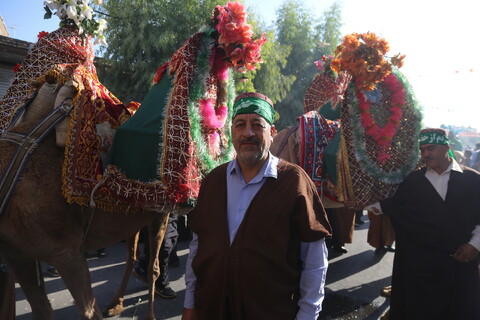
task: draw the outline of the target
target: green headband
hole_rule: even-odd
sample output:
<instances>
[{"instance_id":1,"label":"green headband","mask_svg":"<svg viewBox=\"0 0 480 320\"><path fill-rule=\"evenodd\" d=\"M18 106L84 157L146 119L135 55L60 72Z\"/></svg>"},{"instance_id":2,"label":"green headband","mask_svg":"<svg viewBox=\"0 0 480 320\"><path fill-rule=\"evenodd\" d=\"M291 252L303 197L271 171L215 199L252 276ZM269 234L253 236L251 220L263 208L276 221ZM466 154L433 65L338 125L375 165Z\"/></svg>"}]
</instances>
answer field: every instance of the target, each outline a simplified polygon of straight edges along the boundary
<instances>
[{"instance_id":1,"label":"green headband","mask_svg":"<svg viewBox=\"0 0 480 320\"><path fill-rule=\"evenodd\" d=\"M446 145L450 145L450 142L448 138L444 135L437 132L429 131L427 132L420 133L419 144L422 145L429 144Z\"/></svg>"},{"instance_id":2,"label":"green headband","mask_svg":"<svg viewBox=\"0 0 480 320\"><path fill-rule=\"evenodd\" d=\"M419 144L422 145L428 144L445 145L450 145L450 142L447 136L444 135L437 132L427 131L429 132L426 132L420 133ZM450 157L456 159L455 155L451 149L449 149L448 153Z\"/></svg>"},{"instance_id":3,"label":"green headband","mask_svg":"<svg viewBox=\"0 0 480 320\"><path fill-rule=\"evenodd\" d=\"M257 114L261 116L271 125L273 124L275 116L275 112L272 106L265 100L254 97L248 97L237 100L234 104L233 109L233 118L239 114L244 114L253 113Z\"/></svg>"}]
</instances>

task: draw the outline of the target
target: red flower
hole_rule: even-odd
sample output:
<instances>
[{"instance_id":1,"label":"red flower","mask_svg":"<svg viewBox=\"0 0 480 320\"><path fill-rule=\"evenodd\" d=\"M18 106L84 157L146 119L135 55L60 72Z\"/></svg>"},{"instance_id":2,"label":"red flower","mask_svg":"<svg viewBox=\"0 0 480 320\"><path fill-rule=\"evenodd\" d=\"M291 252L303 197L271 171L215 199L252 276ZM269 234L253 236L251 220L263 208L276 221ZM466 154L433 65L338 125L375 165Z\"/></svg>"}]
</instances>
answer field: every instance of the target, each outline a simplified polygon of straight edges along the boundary
<instances>
[{"instance_id":1,"label":"red flower","mask_svg":"<svg viewBox=\"0 0 480 320\"><path fill-rule=\"evenodd\" d=\"M257 39L252 42L254 43L246 43L244 48L245 56L245 61L248 63L254 63L261 62L261 46L266 42L266 38L264 33L263 33L260 39Z\"/></svg>"},{"instance_id":2,"label":"red flower","mask_svg":"<svg viewBox=\"0 0 480 320\"><path fill-rule=\"evenodd\" d=\"M238 24L242 24L246 23L246 11L244 5L238 2L228 2L226 6L226 10L230 15L233 21Z\"/></svg>"},{"instance_id":3,"label":"red flower","mask_svg":"<svg viewBox=\"0 0 480 320\"><path fill-rule=\"evenodd\" d=\"M251 29L250 25L247 24L239 26L229 23L223 28L223 32L221 32L217 29L219 31L220 35L218 40L219 44L227 46L232 44L234 45L248 43L251 39L253 32Z\"/></svg>"},{"instance_id":4,"label":"red flower","mask_svg":"<svg viewBox=\"0 0 480 320\"><path fill-rule=\"evenodd\" d=\"M238 71L243 72L247 70L254 70L256 63L262 62L260 55L261 53L260 47L267 41L263 33L260 39L252 40L253 33L251 25L246 23L246 12L243 4L236 2L229 2L224 6L217 6L215 10L213 20L215 27L219 34L218 40L219 48L225 52L225 60L230 66L235 67Z\"/></svg>"},{"instance_id":5,"label":"red flower","mask_svg":"<svg viewBox=\"0 0 480 320\"><path fill-rule=\"evenodd\" d=\"M14 73L17 73L19 70L21 66L21 64L17 63L13 68Z\"/></svg>"},{"instance_id":6,"label":"red flower","mask_svg":"<svg viewBox=\"0 0 480 320\"><path fill-rule=\"evenodd\" d=\"M38 40L39 40L45 36L49 34L49 33L45 31L40 31L42 32L39 32L37 36Z\"/></svg>"}]
</instances>

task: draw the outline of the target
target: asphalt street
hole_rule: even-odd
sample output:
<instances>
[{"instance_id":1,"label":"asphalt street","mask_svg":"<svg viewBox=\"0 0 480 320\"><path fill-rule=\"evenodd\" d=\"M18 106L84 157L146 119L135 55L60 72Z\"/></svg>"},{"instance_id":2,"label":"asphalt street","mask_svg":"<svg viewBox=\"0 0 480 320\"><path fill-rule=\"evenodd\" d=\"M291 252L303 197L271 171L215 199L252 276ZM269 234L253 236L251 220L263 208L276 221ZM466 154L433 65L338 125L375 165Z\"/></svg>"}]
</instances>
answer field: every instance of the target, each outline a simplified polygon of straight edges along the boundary
<instances>
[{"instance_id":1,"label":"asphalt street","mask_svg":"<svg viewBox=\"0 0 480 320\"><path fill-rule=\"evenodd\" d=\"M394 253L375 254L373 248L367 244L368 217L364 216L365 224L355 228L353 243L345 245L349 252L341 255L332 255L329 260L329 267L326 280L326 296L323 305L323 310L318 319L322 320L335 319L343 320L354 319L365 319L370 320L377 319L388 308L389 300L380 296L381 288L390 284L393 258ZM126 252L123 242L106 249L107 256L103 258L90 257L88 260L94 293L99 304L102 309L106 306L114 294L120 282L123 274ZM167 300L157 297L155 301L155 311L157 319L180 319L181 315L185 289L184 276L184 267L188 252L188 242L178 242L178 255L180 259L180 267L170 269L171 286L177 293L177 297L171 300ZM48 296L54 310L54 319L80 319L71 295L64 285L61 279L45 276L46 286ZM143 282L131 276L126 292L124 304L125 309L122 314L110 319L143 319L147 304L147 290ZM17 283L16 288L16 307L17 319L22 320L31 319L31 309L21 289Z\"/></svg>"}]
</instances>

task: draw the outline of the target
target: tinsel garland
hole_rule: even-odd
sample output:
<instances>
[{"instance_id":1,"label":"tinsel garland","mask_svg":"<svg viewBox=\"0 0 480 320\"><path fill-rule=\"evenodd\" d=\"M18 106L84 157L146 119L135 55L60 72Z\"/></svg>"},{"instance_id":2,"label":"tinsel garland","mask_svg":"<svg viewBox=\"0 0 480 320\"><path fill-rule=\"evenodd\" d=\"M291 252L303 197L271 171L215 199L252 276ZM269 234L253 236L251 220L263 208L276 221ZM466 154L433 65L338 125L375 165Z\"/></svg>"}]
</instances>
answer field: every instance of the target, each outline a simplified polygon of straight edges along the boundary
<instances>
[{"instance_id":1,"label":"tinsel garland","mask_svg":"<svg viewBox=\"0 0 480 320\"><path fill-rule=\"evenodd\" d=\"M224 128L228 128L224 131L226 138L220 142L226 144L219 155L216 160L209 152L208 142L202 136L202 118L200 112L199 103L206 92L207 80L210 70L210 60L215 42L210 35L213 29L205 31L200 46L199 55L198 53L196 68L190 89L188 104L189 116L191 128L190 134L197 147L202 168L205 173L207 173L214 168L221 164L231 160L233 153L233 146L230 135L231 117L235 90L231 71L228 72L227 91L227 101L228 113Z\"/></svg>"},{"instance_id":2,"label":"tinsel garland","mask_svg":"<svg viewBox=\"0 0 480 320\"><path fill-rule=\"evenodd\" d=\"M369 175L384 183L393 184L399 184L410 172L414 170L418 162L419 156L419 148L413 148L404 166L392 172L386 172L372 161L369 156L364 138L365 132L361 122L360 113L358 107L358 102L354 94L352 103L349 107L349 112L351 115L350 123L352 127L352 144L356 147L355 152L355 156L364 171ZM415 146L418 142L418 137L421 127L421 114L416 101L411 87L403 75L397 70L392 67L392 72L395 76L403 85L406 93L406 103L405 108L411 108L419 120L416 122L414 127L415 133L411 138L412 145ZM354 84L350 82L350 90L355 90Z\"/></svg>"}]
</instances>

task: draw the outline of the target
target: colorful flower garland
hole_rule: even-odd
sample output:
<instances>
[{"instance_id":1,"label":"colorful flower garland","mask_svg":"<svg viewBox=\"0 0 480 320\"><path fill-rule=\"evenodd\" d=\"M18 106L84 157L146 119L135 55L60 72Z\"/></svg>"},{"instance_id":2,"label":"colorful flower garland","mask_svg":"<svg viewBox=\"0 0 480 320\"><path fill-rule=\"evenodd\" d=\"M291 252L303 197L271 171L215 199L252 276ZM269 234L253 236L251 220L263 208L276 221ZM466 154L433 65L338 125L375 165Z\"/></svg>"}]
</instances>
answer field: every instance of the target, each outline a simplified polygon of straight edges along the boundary
<instances>
[{"instance_id":1,"label":"colorful flower garland","mask_svg":"<svg viewBox=\"0 0 480 320\"><path fill-rule=\"evenodd\" d=\"M362 119L359 108L359 102L355 95L356 94L352 94L352 102L349 106L349 112L351 115L350 123L352 127L352 143L356 148L355 156L362 168L368 175L372 176L378 180L390 184L396 184L401 182L417 165L419 158L419 152L418 148L412 148L410 155L403 166L396 170L391 172L386 172L371 159L366 148L366 142L364 138L366 133L362 124ZM405 96L405 103L403 108L408 108L412 110L419 121L416 123L413 136L411 138L411 145L414 146L418 143L417 138L421 128L421 122L422 116L420 111L417 106L413 92L408 82L398 70L392 69L392 75L398 83L403 89ZM355 90L355 86L352 82L348 90L351 92Z\"/></svg>"},{"instance_id":2,"label":"colorful flower garland","mask_svg":"<svg viewBox=\"0 0 480 320\"><path fill-rule=\"evenodd\" d=\"M390 155L388 155L387 151L391 144L392 140L395 135L403 113L402 109L406 103L406 96L404 88L402 84L395 75L391 74L383 79L383 84L390 92L390 110L389 108L390 115L386 121L385 125L381 127L376 123L372 116L371 109L371 104L369 100L356 83L356 91L359 111L362 125L366 135L372 137L379 146L379 150L377 158L382 165L387 160L391 159Z\"/></svg>"},{"instance_id":3,"label":"colorful flower garland","mask_svg":"<svg viewBox=\"0 0 480 320\"><path fill-rule=\"evenodd\" d=\"M335 50L335 57L330 66L335 72L346 71L355 79L357 87L369 91L373 90L376 84L382 81L391 71L391 64L399 68L403 65L403 60L405 56L399 54L387 61L385 54L390 50L388 42L384 39L377 36L373 33L368 32L363 34L353 33L345 36L342 42Z\"/></svg>"},{"instance_id":4,"label":"colorful flower garland","mask_svg":"<svg viewBox=\"0 0 480 320\"><path fill-rule=\"evenodd\" d=\"M231 121L228 116L232 111L235 91L233 78L231 72L227 72L227 78L221 73L226 71L220 66L216 65L217 74L219 81L218 95L221 95L222 90L226 91L225 97L217 96L219 108L215 109L212 100L205 96L209 72L212 67L212 61L214 61L215 50L214 41L211 37L212 30L206 30L202 39L199 52L197 59L197 65L190 89L188 104L189 114L191 129L190 133L196 145L203 171L207 173L215 167L232 159L233 155L233 146L230 135L230 129ZM223 128L227 128L223 132L226 138L221 141L217 131ZM202 133L206 131L207 138L204 139ZM222 149L220 144L224 144Z\"/></svg>"}]
</instances>

